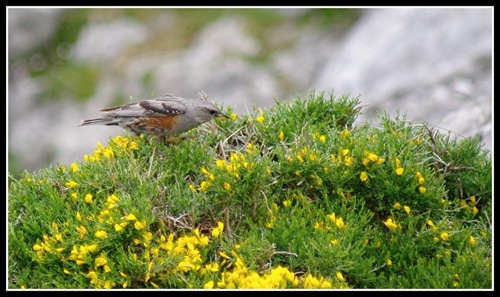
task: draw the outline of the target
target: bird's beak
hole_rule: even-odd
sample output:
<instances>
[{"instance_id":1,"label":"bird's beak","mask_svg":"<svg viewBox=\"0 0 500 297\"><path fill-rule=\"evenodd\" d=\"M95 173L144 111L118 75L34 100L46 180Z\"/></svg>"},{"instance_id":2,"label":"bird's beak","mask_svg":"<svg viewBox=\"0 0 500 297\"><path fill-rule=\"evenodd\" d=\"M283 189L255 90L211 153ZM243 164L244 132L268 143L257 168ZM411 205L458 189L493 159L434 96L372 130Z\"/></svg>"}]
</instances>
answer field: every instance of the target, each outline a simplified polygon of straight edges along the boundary
<instances>
[{"instance_id":1,"label":"bird's beak","mask_svg":"<svg viewBox=\"0 0 500 297\"><path fill-rule=\"evenodd\" d=\"M220 113L216 116L219 117L224 117L229 119L230 117L223 113Z\"/></svg>"}]
</instances>

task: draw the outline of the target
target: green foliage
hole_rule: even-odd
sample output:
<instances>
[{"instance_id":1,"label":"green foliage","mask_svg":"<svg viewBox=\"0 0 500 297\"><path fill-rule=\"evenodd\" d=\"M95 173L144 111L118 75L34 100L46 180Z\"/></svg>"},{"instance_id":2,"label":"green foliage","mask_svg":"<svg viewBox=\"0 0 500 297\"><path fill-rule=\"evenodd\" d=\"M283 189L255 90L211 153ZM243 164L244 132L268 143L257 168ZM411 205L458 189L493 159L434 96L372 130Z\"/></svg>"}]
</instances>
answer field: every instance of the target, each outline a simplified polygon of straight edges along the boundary
<instances>
[{"instance_id":1,"label":"green foliage","mask_svg":"<svg viewBox=\"0 0 500 297\"><path fill-rule=\"evenodd\" d=\"M353 24L356 19L361 15L362 11L361 9L343 8L323 8L321 9L313 9L307 10L304 14L300 15L298 21L301 23L316 23L325 28L326 29L331 28L332 24L344 30Z\"/></svg>"},{"instance_id":2,"label":"green foliage","mask_svg":"<svg viewBox=\"0 0 500 297\"><path fill-rule=\"evenodd\" d=\"M402 115L392 119L384 115L378 128L367 124L354 125L361 109L359 99L312 92L304 99L298 97L292 103L277 102L272 108L238 116L229 107L224 110L232 119L216 120L188 133L196 139L167 144L143 137L133 139L120 136L110 140L107 146L99 144L95 152L84 157L85 161L24 174L9 184L8 210L9 288L426 288L465 288L484 289L492 287L492 164L490 154L473 138L460 141L439 133L423 124L409 122Z\"/></svg>"}]
</instances>

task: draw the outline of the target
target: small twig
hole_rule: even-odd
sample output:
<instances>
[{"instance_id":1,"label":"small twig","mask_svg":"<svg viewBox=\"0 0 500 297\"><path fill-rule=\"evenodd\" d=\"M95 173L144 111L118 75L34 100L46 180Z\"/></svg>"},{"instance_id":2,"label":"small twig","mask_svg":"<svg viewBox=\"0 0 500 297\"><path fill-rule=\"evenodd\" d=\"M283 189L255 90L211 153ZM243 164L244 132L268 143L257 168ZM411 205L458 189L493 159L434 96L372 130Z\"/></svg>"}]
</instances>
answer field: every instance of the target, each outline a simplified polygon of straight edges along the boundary
<instances>
[{"instance_id":1,"label":"small twig","mask_svg":"<svg viewBox=\"0 0 500 297\"><path fill-rule=\"evenodd\" d=\"M166 218L173 222L174 227L178 226L176 225L178 224L181 228L185 228L191 230L192 230L192 227L186 224L185 222L181 221L182 218L188 216L188 214L183 214L177 218L167 215Z\"/></svg>"},{"instance_id":2,"label":"small twig","mask_svg":"<svg viewBox=\"0 0 500 297\"><path fill-rule=\"evenodd\" d=\"M295 257L299 256L295 253L283 251L276 251L272 253L274 254L273 255L279 254L283 254L293 256Z\"/></svg>"}]
</instances>

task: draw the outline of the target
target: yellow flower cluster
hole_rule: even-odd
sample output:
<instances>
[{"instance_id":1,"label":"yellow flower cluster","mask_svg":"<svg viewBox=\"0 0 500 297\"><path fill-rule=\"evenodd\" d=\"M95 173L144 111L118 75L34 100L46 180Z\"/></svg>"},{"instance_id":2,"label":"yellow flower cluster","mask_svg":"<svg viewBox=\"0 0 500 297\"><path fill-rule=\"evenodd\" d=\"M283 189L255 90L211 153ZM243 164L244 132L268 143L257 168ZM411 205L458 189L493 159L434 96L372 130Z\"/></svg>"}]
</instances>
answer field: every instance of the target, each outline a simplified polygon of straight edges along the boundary
<instances>
[{"instance_id":1,"label":"yellow flower cluster","mask_svg":"<svg viewBox=\"0 0 500 297\"><path fill-rule=\"evenodd\" d=\"M405 205L404 207L403 205L403 209L409 216L411 211L411 210L409 206ZM398 202L397 202L394 204L394 208L398 210L401 209L401 204Z\"/></svg>"},{"instance_id":2,"label":"yellow flower cluster","mask_svg":"<svg viewBox=\"0 0 500 297\"><path fill-rule=\"evenodd\" d=\"M273 267L269 272L260 274L247 268L242 259L234 250L230 251L234 261L231 270L220 271L231 257L220 251L222 262L204 263L202 256L201 249L209 245L209 237L201 233L198 228L194 229L191 235L185 235L175 239L174 234L164 235L160 233L155 240L152 232L146 232L147 223L138 220L134 214L130 213L114 223L115 232L120 232L129 225L128 222L135 222L134 227L143 237L134 240L135 244L142 245L143 251L140 257L135 253L131 254L130 260L146 268L142 281L156 288L161 287L157 284L168 274L179 274L196 273L204 275L210 279L202 286L207 289L212 288L303 288L307 289L318 288L333 288L332 282L321 277L317 278L310 274L299 278L291 271L281 266ZM73 244L69 252L64 253L64 248L59 248L57 244L65 243L63 234L59 231L59 227L56 223L52 223L53 236L44 235L43 241L33 246L39 261L43 261L46 253L56 255L59 260L72 262L77 266L64 265L63 274L80 273L81 269L76 267L84 267L91 286L95 288L114 288L118 286L125 288L138 281L135 271L116 271L118 264L109 258L109 251L102 250L100 243L91 241L108 239L113 231L109 230L98 229L88 243ZM105 225L110 224L109 217L117 208L109 209L105 206L99 217ZM223 222L218 222L211 232L213 238L218 238L223 235L224 226ZM348 288L344 278L341 272L337 272L336 276L340 282L340 288ZM338 228L344 228L344 224L341 218L336 218L331 214L329 219L333 219ZM115 195L108 197L109 201L119 202ZM89 217L87 222L93 222L95 218ZM172 264L173 258L178 260ZM80 226L84 231L87 227ZM235 245L236 250L240 245ZM83 220L80 215L79 221Z\"/></svg>"},{"instance_id":3,"label":"yellow flower cluster","mask_svg":"<svg viewBox=\"0 0 500 297\"><path fill-rule=\"evenodd\" d=\"M331 155L331 160L334 162L338 162L337 164L338 166L342 164L343 164L348 167L352 167L354 165L355 161L355 159L350 154L350 150L348 149L340 149L338 153L336 158L335 155Z\"/></svg>"},{"instance_id":4,"label":"yellow flower cluster","mask_svg":"<svg viewBox=\"0 0 500 297\"><path fill-rule=\"evenodd\" d=\"M348 138L351 134L351 132L347 129L345 129L341 131L340 130L339 135L343 138L341 139L345 139Z\"/></svg>"},{"instance_id":5,"label":"yellow flower cluster","mask_svg":"<svg viewBox=\"0 0 500 297\"><path fill-rule=\"evenodd\" d=\"M332 213L326 216L328 220L334 223L338 228L339 229L343 229L346 227L342 217L336 217L335 213ZM328 231L331 228L327 226Z\"/></svg>"},{"instance_id":6,"label":"yellow flower cluster","mask_svg":"<svg viewBox=\"0 0 500 297\"><path fill-rule=\"evenodd\" d=\"M398 176L399 176L403 175L404 171L404 168L401 167L401 162L398 157L397 159L396 157L395 162L395 167L396 167L395 171Z\"/></svg>"},{"instance_id":7,"label":"yellow flower cluster","mask_svg":"<svg viewBox=\"0 0 500 297\"><path fill-rule=\"evenodd\" d=\"M242 259L234 252L231 254L236 257L234 268L230 271L226 271L222 272L220 281L215 282L211 280L204 284L205 289L219 288L234 289L274 289L295 288L314 289L318 288L323 289L333 288L332 283L322 277L317 278L309 274L306 275L300 279L292 272L286 268L279 266L273 268L267 273L261 275L254 271L248 270ZM342 287L347 289L347 285L343 284Z\"/></svg>"},{"instance_id":8,"label":"yellow flower cluster","mask_svg":"<svg viewBox=\"0 0 500 297\"><path fill-rule=\"evenodd\" d=\"M476 198L475 196L471 196L470 198L469 196L468 203L466 200L462 199L460 201L460 207L466 210L467 212L472 214L472 216L475 216L479 211L477 207L476 206Z\"/></svg>"},{"instance_id":9,"label":"yellow flower cluster","mask_svg":"<svg viewBox=\"0 0 500 297\"><path fill-rule=\"evenodd\" d=\"M109 147L104 147L99 141L97 144L98 148L94 151L93 155L84 155L84 162L95 162L99 161L103 158L108 159L112 159L115 157L115 153L118 155L125 153L127 156L129 153L129 151L138 149L137 143L133 141L126 137L117 136L109 141Z\"/></svg>"},{"instance_id":10,"label":"yellow flower cluster","mask_svg":"<svg viewBox=\"0 0 500 297\"><path fill-rule=\"evenodd\" d=\"M417 172L416 175L419 187L418 189L421 194L423 194L425 193L427 189L424 186L425 180L420 172Z\"/></svg>"},{"instance_id":11,"label":"yellow flower cluster","mask_svg":"<svg viewBox=\"0 0 500 297\"><path fill-rule=\"evenodd\" d=\"M58 254L62 253L65 249L63 242L63 234L59 230L58 225L52 221L51 228L54 234L50 236L45 234L43 236L43 240L39 243L33 245L33 249L36 253L39 259L42 260L45 258L45 253L54 254Z\"/></svg>"},{"instance_id":12,"label":"yellow flower cluster","mask_svg":"<svg viewBox=\"0 0 500 297\"><path fill-rule=\"evenodd\" d=\"M216 168L214 172L210 171L206 168L201 168L202 175L205 175L206 179L201 181L199 187L195 188L193 185L189 185L189 189L194 192L204 192L211 188L213 183L219 181L216 177L223 172L224 176L221 180L222 186L225 190L229 191L233 189L233 183L239 179L242 173L251 170L256 164L252 162L248 162L245 154L239 153L231 153L229 157L229 161L219 159L215 161ZM245 151L247 156L256 154L258 152L257 148L250 143L248 143ZM233 177L229 180L227 176ZM221 172L215 172L216 171L223 171Z\"/></svg>"},{"instance_id":13,"label":"yellow flower cluster","mask_svg":"<svg viewBox=\"0 0 500 297\"><path fill-rule=\"evenodd\" d=\"M290 149L290 155L286 158L290 162L294 162L295 160L302 164L308 161L312 162L316 162L320 159L317 158L319 157L316 150L314 148L310 153L307 147L304 147L298 151L294 154L292 149L291 151ZM291 155L295 154L294 155L294 156Z\"/></svg>"},{"instance_id":14,"label":"yellow flower cluster","mask_svg":"<svg viewBox=\"0 0 500 297\"><path fill-rule=\"evenodd\" d=\"M377 165L382 164L384 161L385 163L385 158L381 158L376 155L377 154L371 153L366 153L365 157L362 162L364 166Z\"/></svg>"}]
</instances>

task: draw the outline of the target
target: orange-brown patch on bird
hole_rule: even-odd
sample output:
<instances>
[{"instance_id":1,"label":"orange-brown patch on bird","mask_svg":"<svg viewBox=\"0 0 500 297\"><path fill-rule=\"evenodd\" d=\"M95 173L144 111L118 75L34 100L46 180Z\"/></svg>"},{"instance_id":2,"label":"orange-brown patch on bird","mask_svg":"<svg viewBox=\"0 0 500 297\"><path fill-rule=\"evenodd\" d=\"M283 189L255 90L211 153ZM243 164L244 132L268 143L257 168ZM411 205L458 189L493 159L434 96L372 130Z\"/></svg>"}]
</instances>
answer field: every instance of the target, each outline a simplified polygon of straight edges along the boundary
<instances>
[{"instance_id":1,"label":"orange-brown patch on bird","mask_svg":"<svg viewBox=\"0 0 500 297\"><path fill-rule=\"evenodd\" d=\"M142 120L144 125L154 127L160 129L166 129L170 131L177 125L178 117L174 116L151 116L149 117L143 117Z\"/></svg>"}]
</instances>

